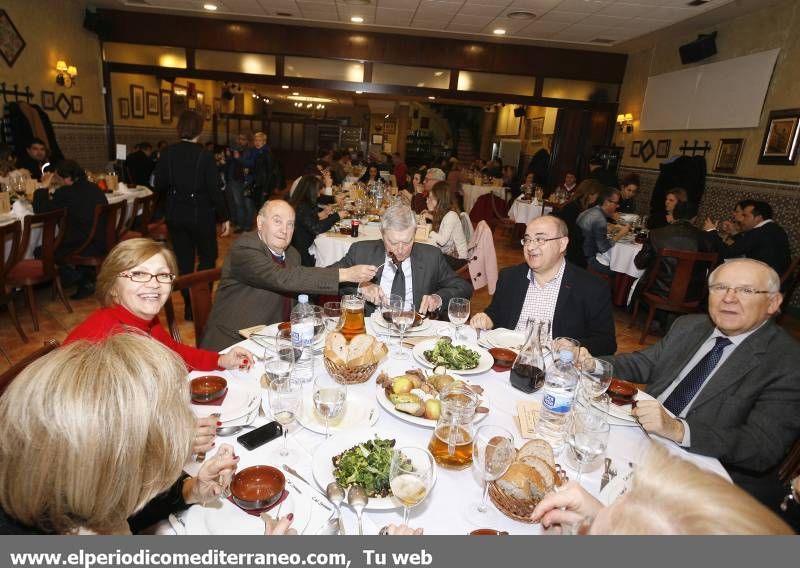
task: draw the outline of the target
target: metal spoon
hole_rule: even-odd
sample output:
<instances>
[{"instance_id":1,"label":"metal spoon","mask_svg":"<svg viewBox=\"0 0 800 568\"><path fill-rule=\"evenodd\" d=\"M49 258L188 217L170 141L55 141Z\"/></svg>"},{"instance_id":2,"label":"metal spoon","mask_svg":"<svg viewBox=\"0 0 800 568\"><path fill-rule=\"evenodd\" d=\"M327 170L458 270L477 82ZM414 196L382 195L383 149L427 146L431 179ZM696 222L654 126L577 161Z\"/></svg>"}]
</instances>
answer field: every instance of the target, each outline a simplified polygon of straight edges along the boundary
<instances>
[{"instance_id":1,"label":"metal spoon","mask_svg":"<svg viewBox=\"0 0 800 568\"><path fill-rule=\"evenodd\" d=\"M368 496L364 487L359 485L354 485L349 488L347 497L348 503L355 511L357 515L358 521L359 535L363 536L362 516L364 508L365 508L369 500Z\"/></svg>"},{"instance_id":2,"label":"metal spoon","mask_svg":"<svg viewBox=\"0 0 800 568\"><path fill-rule=\"evenodd\" d=\"M336 510L335 515L338 520L339 532L341 535L345 534L344 525L341 519L341 513L340 506L345 498L345 493L343 488L335 481L327 485L326 493L329 500L334 506Z\"/></svg>"}]
</instances>

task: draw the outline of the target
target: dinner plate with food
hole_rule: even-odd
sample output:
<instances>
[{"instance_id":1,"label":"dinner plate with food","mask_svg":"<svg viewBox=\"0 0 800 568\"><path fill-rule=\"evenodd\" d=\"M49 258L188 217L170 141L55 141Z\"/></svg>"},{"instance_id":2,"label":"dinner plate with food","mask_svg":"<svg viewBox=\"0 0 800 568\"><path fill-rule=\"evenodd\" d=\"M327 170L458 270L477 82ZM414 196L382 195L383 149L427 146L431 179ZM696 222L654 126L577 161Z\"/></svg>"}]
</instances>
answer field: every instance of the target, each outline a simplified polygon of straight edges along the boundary
<instances>
[{"instance_id":1,"label":"dinner plate with food","mask_svg":"<svg viewBox=\"0 0 800 568\"><path fill-rule=\"evenodd\" d=\"M431 374L418 369L409 370L405 374L391 377L383 371L378 377L376 396L378 403L389 413L404 421L428 428L434 428L441 414L441 402L439 395L446 387L457 381L465 382L481 399L480 406L475 410L474 423L482 421L489 415L489 400L481 386L469 384L457 375L447 373L443 367L435 369Z\"/></svg>"},{"instance_id":2,"label":"dinner plate with food","mask_svg":"<svg viewBox=\"0 0 800 568\"><path fill-rule=\"evenodd\" d=\"M448 337L423 341L415 346L412 353L415 359L421 364L429 368L443 366L449 371L454 371L462 375L483 373L491 369L494 363L492 355L486 350L475 344L458 341L454 341Z\"/></svg>"},{"instance_id":3,"label":"dinner plate with food","mask_svg":"<svg viewBox=\"0 0 800 568\"><path fill-rule=\"evenodd\" d=\"M331 421L329 425L330 433L335 434L339 432L358 429L363 430L373 426L377 421L379 412L374 400L362 393L355 390L349 390L344 410L339 418ZM325 420L315 409L313 404L303 403L297 417L298 422L304 427L316 433L325 434ZM306 402L312 399L309 392L305 398ZM269 408L266 400L264 405L265 411Z\"/></svg>"},{"instance_id":4,"label":"dinner plate with food","mask_svg":"<svg viewBox=\"0 0 800 568\"><path fill-rule=\"evenodd\" d=\"M312 470L315 481L323 492L332 481L336 481L346 490L354 484L363 485L369 497L365 510L389 510L402 507L400 501L392 497L389 476L394 447L414 446L418 445L386 431L378 431L371 434L363 432L343 433L332 437L319 445L312 458ZM436 476L435 468L431 488L435 484Z\"/></svg>"},{"instance_id":5,"label":"dinner plate with food","mask_svg":"<svg viewBox=\"0 0 800 568\"><path fill-rule=\"evenodd\" d=\"M378 332L382 334L389 330L391 334L399 336L400 334L397 328L391 326L391 311L388 310L381 313L381 310L375 310L371 317L372 323L378 328ZM426 331L431 325L430 318L423 317L418 313L416 313L414 323L406 330L405 335L407 336L414 333Z\"/></svg>"}]
</instances>

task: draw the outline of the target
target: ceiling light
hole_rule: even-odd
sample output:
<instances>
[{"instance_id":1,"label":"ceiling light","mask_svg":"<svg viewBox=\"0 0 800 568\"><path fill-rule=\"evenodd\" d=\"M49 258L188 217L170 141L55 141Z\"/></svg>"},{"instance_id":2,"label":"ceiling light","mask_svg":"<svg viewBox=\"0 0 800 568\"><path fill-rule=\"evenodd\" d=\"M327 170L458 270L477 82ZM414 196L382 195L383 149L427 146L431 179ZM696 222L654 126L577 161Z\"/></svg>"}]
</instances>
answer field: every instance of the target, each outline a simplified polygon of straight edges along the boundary
<instances>
[{"instance_id":1,"label":"ceiling light","mask_svg":"<svg viewBox=\"0 0 800 568\"><path fill-rule=\"evenodd\" d=\"M506 34L506 30L502 28L497 28L493 30L493 33L496 35L502 35Z\"/></svg>"},{"instance_id":2,"label":"ceiling light","mask_svg":"<svg viewBox=\"0 0 800 568\"><path fill-rule=\"evenodd\" d=\"M320 97L304 96L289 96L288 99L290 100L294 100L302 102L315 103L328 103L333 102L333 99Z\"/></svg>"},{"instance_id":3,"label":"ceiling light","mask_svg":"<svg viewBox=\"0 0 800 568\"><path fill-rule=\"evenodd\" d=\"M364 92L362 91L359 90L355 91L355 94L361 94Z\"/></svg>"},{"instance_id":4,"label":"ceiling light","mask_svg":"<svg viewBox=\"0 0 800 568\"><path fill-rule=\"evenodd\" d=\"M282 85L281 88L284 89L288 89L289 87L289 85Z\"/></svg>"},{"instance_id":5,"label":"ceiling light","mask_svg":"<svg viewBox=\"0 0 800 568\"><path fill-rule=\"evenodd\" d=\"M435 96L428 96L428 99L431 100L435 100Z\"/></svg>"},{"instance_id":6,"label":"ceiling light","mask_svg":"<svg viewBox=\"0 0 800 568\"><path fill-rule=\"evenodd\" d=\"M506 17L512 19L528 20L537 18L535 14L527 11L517 10L518 11L513 11L506 14Z\"/></svg>"},{"instance_id":7,"label":"ceiling light","mask_svg":"<svg viewBox=\"0 0 800 568\"><path fill-rule=\"evenodd\" d=\"M353 23L363 23L363 18L359 16L352 16L349 20Z\"/></svg>"},{"instance_id":8,"label":"ceiling light","mask_svg":"<svg viewBox=\"0 0 800 568\"><path fill-rule=\"evenodd\" d=\"M434 76L438 77L443 75L443 71L438 71L434 73Z\"/></svg>"},{"instance_id":9,"label":"ceiling light","mask_svg":"<svg viewBox=\"0 0 800 568\"><path fill-rule=\"evenodd\" d=\"M346 4L363 6L370 5L371 1L372 0L341 0Z\"/></svg>"},{"instance_id":10,"label":"ceiling light","mask_svg":"<svg viewBox=\"0 0 800 568\"><path fill-rule=\"evenodd\" d=\"M218 6L214 4L210 3L205 3L203 6L205 10L212 11L216 11L218 8Z\"/></svg>"},{"instance_id":11,"label":"ceiling light","mask_svg":"<svg viewBox=\"0 0 800 568\"><path fill-rule=\"evenodd\" d=\"M300 93L298 92L293 92L292 95L295 96L299 96Z\"/></svg>"},{"instance_id":12,"label":"ceiling light","mask_svg":"<svg viewBox=\"0 0 800 568\"><path fill-rule=\"evenodd\" d=\"M311 108L313 105L312 103L308 103L306 106L307 108Z\"/></svg>"}]
</instances>

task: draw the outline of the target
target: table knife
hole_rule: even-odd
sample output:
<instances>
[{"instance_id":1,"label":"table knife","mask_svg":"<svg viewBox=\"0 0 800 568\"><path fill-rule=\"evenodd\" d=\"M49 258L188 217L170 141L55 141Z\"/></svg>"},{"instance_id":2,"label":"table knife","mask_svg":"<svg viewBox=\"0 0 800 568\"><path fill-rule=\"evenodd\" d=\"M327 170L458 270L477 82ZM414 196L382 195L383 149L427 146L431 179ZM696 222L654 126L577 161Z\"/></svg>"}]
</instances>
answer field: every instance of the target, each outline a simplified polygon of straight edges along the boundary
<instances>
[{"instance_id":1,"label":"table knife","mask_svg":"<svg viewBox=\"0 0 800 568\"><path fill-rule=\"evenodd\" d=\"M284 470L301 481L306 485L315 491L325 499L325 501L328 501L327 495L324 494L324 493L304 479L296 470L287 464L283 464L282 467ZM314 499L317 503L330 511L331 509L326 505L317 501Z\"/></svg>"}]
</instances>

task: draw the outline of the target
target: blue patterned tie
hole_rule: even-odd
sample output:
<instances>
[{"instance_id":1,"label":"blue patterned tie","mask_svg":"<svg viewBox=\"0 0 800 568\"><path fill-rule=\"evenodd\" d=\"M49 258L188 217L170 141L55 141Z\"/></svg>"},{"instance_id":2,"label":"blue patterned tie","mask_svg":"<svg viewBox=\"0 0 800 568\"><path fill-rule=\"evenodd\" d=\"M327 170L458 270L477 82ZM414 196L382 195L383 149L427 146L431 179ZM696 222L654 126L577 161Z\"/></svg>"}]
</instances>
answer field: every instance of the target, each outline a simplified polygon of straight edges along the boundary
<instances>
[{"instance_id":1,"label":"blue patterned tie","mask_svg":"<svg viewBox=\"0 0 800 568\"><path fill-rule=\"evenodd\" d=\"M726 337L717 337L716 343L709 353L704 356L676 387L670 394L664 402L664 407L678 417L697 393L705 381L718 364L724 348L732 342Z\"/></svg>"}]
</instances>

